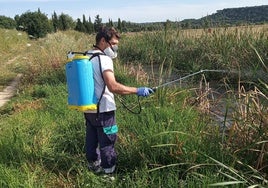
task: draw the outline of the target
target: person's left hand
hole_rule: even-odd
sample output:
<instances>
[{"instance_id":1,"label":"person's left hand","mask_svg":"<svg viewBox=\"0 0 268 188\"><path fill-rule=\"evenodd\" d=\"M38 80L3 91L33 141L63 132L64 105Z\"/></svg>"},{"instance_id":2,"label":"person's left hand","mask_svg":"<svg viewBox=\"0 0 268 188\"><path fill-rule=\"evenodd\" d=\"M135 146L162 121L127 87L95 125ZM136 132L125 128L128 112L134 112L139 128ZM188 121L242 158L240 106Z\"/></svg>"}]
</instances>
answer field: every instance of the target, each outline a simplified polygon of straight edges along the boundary
<instances>
[{"instance_id":1,"label":"person's left hand","mask_svg":"<svg viewBox=\"0 0 268 188\"><path fill-rule=\"evenodd\" d=\"M137 90L137 95L139 96L146 97L153 93L154 93L153 89L146 87L139 87Z\"/></svg>"}]
</instances>

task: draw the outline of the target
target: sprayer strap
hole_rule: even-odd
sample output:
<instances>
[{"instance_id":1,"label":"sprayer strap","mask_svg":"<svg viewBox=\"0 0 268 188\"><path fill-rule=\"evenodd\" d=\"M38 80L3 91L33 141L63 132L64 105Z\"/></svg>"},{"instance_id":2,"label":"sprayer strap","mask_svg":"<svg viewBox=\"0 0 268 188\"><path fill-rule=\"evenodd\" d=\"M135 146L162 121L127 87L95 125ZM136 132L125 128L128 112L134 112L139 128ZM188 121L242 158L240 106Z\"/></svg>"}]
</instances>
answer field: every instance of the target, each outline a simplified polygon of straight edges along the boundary
<instances>
[{"instance_id":1,"label":"sprayer strap","mask_svg":"<svg viewBox=\"0 0 268 188\"><path fill-rule=\"evenodd\" d=\"M99 63L99 68L101 75L102 78L104 82L104 84L101 95L98 101L97 106L97 118L99 114L100 102L102 98L105 91L106 85L104 79L102 70L101 61L100 55L106 55L103 53L99 53L99 52L97 53L92 53L93 54L92 55L89 60L93 59L94 57L98 57ZM90 53L88 53L86 54L92 54Z\"/></svg>"},{"instance_id":2,"label":"sprayer strap","mask_svg":"<svg viewBox=\"0 0 268 188\"><path fill-rule=\"evenodd\" d=\"M104 84L103 89L101 95L97 104L97 114L99 114L99 110L100 102L102 98L105 91L106 86L103 75L101 63L100 55L98 55L99 63L99 67L102 79L103 79Z\"/></svg>"},{"instance_id":3,"label":"sprayer strap","mask_svg":"<svg viewBox=\"0 0 268 188\"><path fill-rule=\"evenodd\" d=\"M90 59L89 60L93 59L94 57L100 56L100 55L106 55L104 53L98 52L97 53L88 53L88 52L85 52L86 53L86 55L91 55ZM100 60L100 59L99 59ZM100 61L99 62L100 62Z\"/></svg>"}]
</instances>

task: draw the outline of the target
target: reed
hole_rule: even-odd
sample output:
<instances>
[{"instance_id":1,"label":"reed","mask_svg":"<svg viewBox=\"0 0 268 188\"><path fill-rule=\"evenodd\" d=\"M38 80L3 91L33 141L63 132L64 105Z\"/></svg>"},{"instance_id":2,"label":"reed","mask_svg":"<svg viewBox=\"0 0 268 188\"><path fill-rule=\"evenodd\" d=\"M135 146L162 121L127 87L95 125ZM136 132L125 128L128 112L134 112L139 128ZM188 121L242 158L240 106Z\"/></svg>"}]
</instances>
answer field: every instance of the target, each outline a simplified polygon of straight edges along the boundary
<instances>
[{"instance_id":1,"label":"reed","mask_svg":"<svg viewBox=\"0 0 268 188\"><path fill-rule=\"evenodd\" d=\"M212 32L207 32L204 30L172 30L146 33L142 35L138 34L136 35L124 36L130 40L124 40L120 50L121 58L124 62L139 62L137 63L152 65L150 64L158 65L165 61L167 62L171 62L173 68L187 72L194 72L203 69L214 69L219 70L226 69L234 72L239 70L243 72L242 76L246 76L250 72L250 77L256 79L260 67L262 66L259 60L251 46L252 46L261 54L259 54L263 59L267 59L267 25L256 27L251 26L239 28L235 27L225 28L212 28ZM210 79L218 80L222 77L217 74L210 74ZM235 79L236 75L230 73L229 78L233 78L234 82L238 82Z\"/></svg>"}]
</instances>

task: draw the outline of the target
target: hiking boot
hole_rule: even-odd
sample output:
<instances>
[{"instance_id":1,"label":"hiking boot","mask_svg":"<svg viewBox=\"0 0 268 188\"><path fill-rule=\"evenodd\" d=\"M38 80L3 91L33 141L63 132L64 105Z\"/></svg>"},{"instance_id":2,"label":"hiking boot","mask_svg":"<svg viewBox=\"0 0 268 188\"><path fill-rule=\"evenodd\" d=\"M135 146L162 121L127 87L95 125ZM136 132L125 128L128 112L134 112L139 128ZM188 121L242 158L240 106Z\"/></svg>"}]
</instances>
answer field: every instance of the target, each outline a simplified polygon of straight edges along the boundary
<instances>
[{"instance_id":1,"label":"hiking boot","mask_svg":"<svg viewBox=\"0 0 268 188\"><path fill-rule=\"evenodd\" d=\"M115 165L110 168L103 168L104 174L110 174L114 173L115 169Z\"/></svg>"},{"instance_id":2,"label":"hiking boot","mask_svg":"<svg viewBox=\"0 0 268 188\"><path fill-rule=\"evenodd\" d=\"M103 171L102 167L100 166L101 162L101 160L97 160L97 161L92 162L88 164L88 168L89 170L94 172L95 173L99 173Z\"/></svg>"},{"instance_id":3,"label":"hiking boot","mask_svg":"<svg viewBox=\"0 0 268 188\"><path fill-rule=\"evenodd\" d=\"M115 167L116 167L115 165L110 168L102 168L101 177L106 180L109 181L115 181L114 173L115 171Z\"/></svg>"}]
</instances>

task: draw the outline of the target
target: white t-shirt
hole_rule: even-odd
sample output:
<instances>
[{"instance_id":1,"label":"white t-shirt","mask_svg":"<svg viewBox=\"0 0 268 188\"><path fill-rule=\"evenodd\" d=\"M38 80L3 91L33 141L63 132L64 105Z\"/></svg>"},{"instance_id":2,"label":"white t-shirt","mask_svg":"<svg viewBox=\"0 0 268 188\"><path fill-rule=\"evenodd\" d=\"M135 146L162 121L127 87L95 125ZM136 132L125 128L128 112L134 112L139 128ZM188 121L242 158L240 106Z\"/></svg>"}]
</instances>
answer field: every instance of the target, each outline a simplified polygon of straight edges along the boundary
<instances>
[{"instance_id":1,"label":"white t-shirt","mask_svg":"<svg viewBox=\"0 0 268 188\"><path fill-rule=\"evenodd\" d=\"M90 60L92 63L93 67L95 94L98 100L98 102L100 98L105 84L103 79L101 73L100 74L99 60L98 56L97 56ZM100 113L105 112L113 111L116 110L116 107L113 93L110 92L107 86L105 86L105 91L100 102L99 111ZM102 71L103 72L107 70L109 70L114 71L113 62L111 58L105 55L100 55ZM90 50L92 51L88 51L88 53L101 53L101 51L99 50ZM96 113L96 111L86 111L86 113Z\"/></svg>"}]
</instances>

